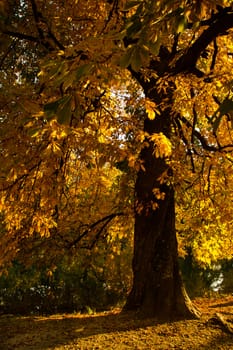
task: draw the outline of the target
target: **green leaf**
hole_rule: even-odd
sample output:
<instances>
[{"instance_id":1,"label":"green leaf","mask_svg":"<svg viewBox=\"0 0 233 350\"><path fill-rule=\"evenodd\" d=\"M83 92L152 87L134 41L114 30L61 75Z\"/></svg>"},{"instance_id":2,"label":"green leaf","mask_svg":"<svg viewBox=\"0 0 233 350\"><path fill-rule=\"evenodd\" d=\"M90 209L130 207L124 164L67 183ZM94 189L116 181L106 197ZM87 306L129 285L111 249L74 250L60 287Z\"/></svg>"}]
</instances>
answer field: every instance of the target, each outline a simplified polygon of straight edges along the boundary
<instances>
[{"instance_id":1,"label":"green leaf","mask_svg":"<svg viewBox=\"0 0 233 350\"><path fill-rule=\"evenodd\" d=\"M57 121L61 124L68 124L70 122L71 114L71 101L72 97L70 96L66 96L66 98L63 102L59 107L57 113Z\"/></svg>"},{"instance_id":2,"label":"green leaf","mask_svg":"<svg viewBox=\"0 0 233 350\"><path fill-rule=\"evenodd\" d=\"M160 47L161 45L161 41L159 37L156 41L157 42L152 43L154 42L149 42L148 45L149 48L151 53L156 56L159 54Z\"/></svg>"},{"instance_id":3,"label":"green leaf","mask_svg":"<svg viewBox=\"0 0 233 350\"><path fill-rule=\"evenodd\" d=\"M233 110L233 100L229 99L230 98L225 98L225 99L221 104L211 119L211 120L213 127L213 131L216 132L218 128L221 121L223 115L230 114L230 117Z\"/></svg>"},{"instance_id":4,"label":"green leaf","mask_svg":"<svg viewBox=\"0 0 233 350\"><path fill-rule=\"evenodd\" d=\"M222 116L230 112L231 111L233 111L233 100L232 100L228 98L226 98L222 103L219 108L220 115Z\"/></svg>"},{"instance_id":5,"label":"green leaf","mask_svg":"<svg viewBox=\"0 0 233 350\"><path fill-rule=\"evenodd\" d=\"M132 0L133 1L127 1L124 7L124 11L127 11L131 9L136 6L138 6L141 2L141 0L136 1Z\"/></svg>"},{"instance_id":6,"label":"green leaf","mask_svg":"<svg viewBox=\"0 0 233 350\"><path fill-rule=\"evenodd\" d=\"M18 104L22 107L23 110L32 114L34 114L39 113L40 109L40 108L39 104L34 102L35 101L25 100L21 103L19 100Z\"/></svg>"},{"instance_id":7,"label":"green leaf","mask_svg":"<svg viewBox=\"0 0 233 350\"><path fill-rule=\"evenodd\" d=\"M140 32L142 28L142 24L138 18L136 20L130 23L127 27L127 37L130 38L135 38L136 34L138 35Z\"/></svg>"},{"instance_id":8,"label":"green leaf","mask_svg":"<svg viewBox=\"0 0 233 350\"><path fill-rule=\"evenodd\" d=\"M186 29L187 25L187 20L185 16L179 16L176 23L176 32L177 34L181 33Z\"/></svg>"},{"instance_id":9,"label":"green leaf","mask_svg":"<svg viewBox=\"0 0 233 350\"><path fill-rule=\"evenodd\" d=\"M125 68L131 65L131 66L134 71L138 71L142 66L147 64L149 60L149 49L148 47L144 45L140 46L138 45L134 45L136 46L130 47L128 48L126 52L120 60L119 65L120 63L120 66Z\"/></svg>"},{"instance_id":10,"label":"green leaf","mask_svg":"<svg viewBox=\"0 0 233 350\"><path fill-rule=\"evenodd\" d=\"M33 128L28 130L28 135L32 137L35 137L41 132L41 128Z\"/></svg>"},{"instance_id":11,"label":"green leaf","mask_svg":"<svg viewBox=\"0 0 233 350\"><path fill-rule=\"evenodd\" d=\"M85 77L90 73L92 68L92 64L84 64L82 65L77 69L76 74L76 79L79 80L84 77Z\"/></svg>"},{"instance_id":12,"label":"green leaf","mask_svg":"<svg viewBox=\"0 0 233 350\"><path fill-rule=\"evenodd\" d=\"M131 65L132 69L137 72L141 68L142 64L143 64L142 59L140 52L140 47L134 47L133 54L132 52Z\"/></svg>"},{"instance_id":13,"label":"green leaf","mask_svg":"<svg viewBox=\"0 0 233 350\"><path fill-rule=\"evenodd\" d=\"M150 57L149 54L150 51L148 46L144 45L140 46L139 47L139 51L143 67L144 66L146 66L149 62Z\"/></svg>"},{"instance_id":14,"label":"green leaf","mask_svg":"<svg viewBox=\"0 0 233 350\"><path fill-rule=\"evenodd\" d=\"M121 67L126 68L130 65L131 61L131 59L133 52L134 48L133 47L129 47L125 53L120 59L119 63Z\"/></svg>"},{"instance_id":15,"label":"green leaf","mask_svg":"<svg viewBox=\"0 0 233 350\"><path fill-rule=\"evenodd\" d=\"M53 117L56 113L59 106L59 103L60 105L62 99L58 99L58 100L48 103L44 106L44 111L46 114L48 118L49 118Z\"/></svg>"},{"instance_id":16,"label":"green leaf","mask_svg":"<svg viewBox=\"0 0 233 350\"><path fill-rule=\"evenodd\" d=\"M72 97L69 95L67 96L65 96L55 101L49 103L44 106L44 110L49 120L50 119L54 117L58 119L57 120L60 124L64 124L69 122L70 121L71 113L71 101Z\"/></svg>"}]
</instances>

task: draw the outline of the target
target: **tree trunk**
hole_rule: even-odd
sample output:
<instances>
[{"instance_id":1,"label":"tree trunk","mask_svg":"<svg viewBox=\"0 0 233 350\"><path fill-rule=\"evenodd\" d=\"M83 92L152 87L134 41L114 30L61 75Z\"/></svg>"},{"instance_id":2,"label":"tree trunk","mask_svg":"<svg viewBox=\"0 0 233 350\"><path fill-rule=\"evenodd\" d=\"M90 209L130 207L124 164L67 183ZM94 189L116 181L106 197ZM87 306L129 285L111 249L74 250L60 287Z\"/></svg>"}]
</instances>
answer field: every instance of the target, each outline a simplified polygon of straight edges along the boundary
<instances>
[{"instance_id":1,"label":"tree trunk","mask_svg":"<svg viewBox=\"0 0 233 350\"><path fill-rule=\"evenodd\" d=\"M192 318L198 316L198 312L192 304L185 291L182 281L179 268L178 261L177 243L175 225L175 209L174 190L170 180L172 172L164 158L156 158L154 154L154 144L148 140L149 145L141 150L141 158L145 169L139 171L135 187L135 221L134 244L133 271L133 285L125 306L126 310L137 310L140 316L147 317L154 317L160 320L168 320L180 318ZM162 132L168 137L170 136L171 120L171 111L168 106L162 113L153 120L146 119L144 125L144 131L150 134ZM153 192L154 188L158 189L164 198L160 199Z\"/></svg>"},{"instance_id":2,"label":"tree trunk","mask_svg":"<svg viewBox=\"0 0 233 350\"><path fill-rule=\"evenodd\" d=\"M174 190L167 185L165 189L166 196L164 200L160 201L159 206L156 210L148 209L135 215L135 229L133 267L134 276L132 289L125 306L126 309L137 310L142 317L155 317L160 320L169 320L179 318L190 318L198 315L187 295L183 286L178 265L177 244L175 229ZM139 174L137 184L137 191L143 190L140 183L144 174Z\"/></svg>"}]
</instances>

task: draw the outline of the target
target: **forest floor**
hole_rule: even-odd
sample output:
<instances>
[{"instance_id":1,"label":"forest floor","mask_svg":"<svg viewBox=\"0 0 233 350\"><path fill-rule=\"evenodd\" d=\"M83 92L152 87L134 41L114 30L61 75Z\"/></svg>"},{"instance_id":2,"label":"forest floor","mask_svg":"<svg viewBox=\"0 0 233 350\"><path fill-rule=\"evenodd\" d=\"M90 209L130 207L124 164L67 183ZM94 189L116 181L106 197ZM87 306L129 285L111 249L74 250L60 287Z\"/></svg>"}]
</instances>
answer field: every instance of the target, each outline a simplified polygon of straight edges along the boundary
<instances>
[{"instance_id":1,"label":"forest floor","mask_svg":"<svg viewBox=\"0 0 233 350\"><path fill-rule=\"evenodd\" d=\"M69 314L60 314L47 317L43 316L27 316L27 317L8 315L0 315L0 350L102 350L122 350L128 349L137 350L168 350L172 349L187 350L233 350L233 335L215 318L220 312L229 325L233 325L233 296L225 296L220 298L206 298L196 299L195 303L202 312L202 317L198 320L179 321L168 323L159 324L153 319L140 320L133 317L131 313L120 314L120 310L114 310L110 312L100 313L93 315Z\"/></svg>"}]
</instances>

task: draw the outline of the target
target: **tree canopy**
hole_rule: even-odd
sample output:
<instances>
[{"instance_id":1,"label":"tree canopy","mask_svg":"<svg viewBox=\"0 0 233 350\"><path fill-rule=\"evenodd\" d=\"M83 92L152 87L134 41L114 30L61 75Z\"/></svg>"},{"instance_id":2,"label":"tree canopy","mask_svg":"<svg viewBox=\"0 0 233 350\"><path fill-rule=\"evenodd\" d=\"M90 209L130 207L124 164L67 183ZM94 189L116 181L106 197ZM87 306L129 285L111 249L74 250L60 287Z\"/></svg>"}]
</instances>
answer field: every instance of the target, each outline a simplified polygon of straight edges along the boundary
<instances>
[{"instance_id":1,"label":"tree canopy","mask_svg":"<svg viewBox=\"0 0 233 350\"><path fill-rule=\"evenodd\" d=\"M1 38L0 51L1 102L0 131L0 159L1 165L0 184L1 236L0 261L2 268L17 258L28 263L35 258L46 259L68 250L84 248L92 251L99 239L108 240L131 236L135 214L150 218L150 210L155 212L169 196L167 191L171 186L175 194L177 231L180 254L185 254L190 247L197 262L205 266L224 258L232 259L232 183L233 141L232 136L233 104L232 87L233 75L233 14L232 1L140 1L82 1L5 0L0 3ZM149 185L152 176L155 180Z\"/></svg>"}]
</instances>

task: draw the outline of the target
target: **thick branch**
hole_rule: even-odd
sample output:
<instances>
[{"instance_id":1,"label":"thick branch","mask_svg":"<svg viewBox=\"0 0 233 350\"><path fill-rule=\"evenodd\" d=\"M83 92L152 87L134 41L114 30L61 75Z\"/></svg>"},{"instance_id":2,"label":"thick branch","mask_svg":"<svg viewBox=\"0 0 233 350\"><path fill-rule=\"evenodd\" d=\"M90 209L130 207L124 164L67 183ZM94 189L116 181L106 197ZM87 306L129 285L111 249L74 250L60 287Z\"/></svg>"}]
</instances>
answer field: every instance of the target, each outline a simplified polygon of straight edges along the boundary
<instances>
[{"instance_id":1,"label":"thick branch","mask_svg":"<svg viewBox=\"0 0 233 350\"><path fill-rule=\"evenodd\" d=\"M186 53L179 58L172 72L176 74L178 73L188 71L192 72L194 70L195 72L197 60L199 59L200 55L207 47L207 46L219 36L226 32L228 29L233 28L233 12L225 13L224 11L221 16L217 17L209 27L202 32L202 33L190 48L186 52Z\"/></svg>"},{"instance_id":2,"label":"thick branch","mask_svg":"<svg viewBox=\"0 0 233 350\"><path fill-rule=\"evenodd\" d=\"M17 38L21 40L32 41L30 42L40 43L40 40L36 37L22 33L12 31L8 30L6 30L2 32L4 33L2 34L8 35L12 37Z\"/></svg>"}]
</instances>

